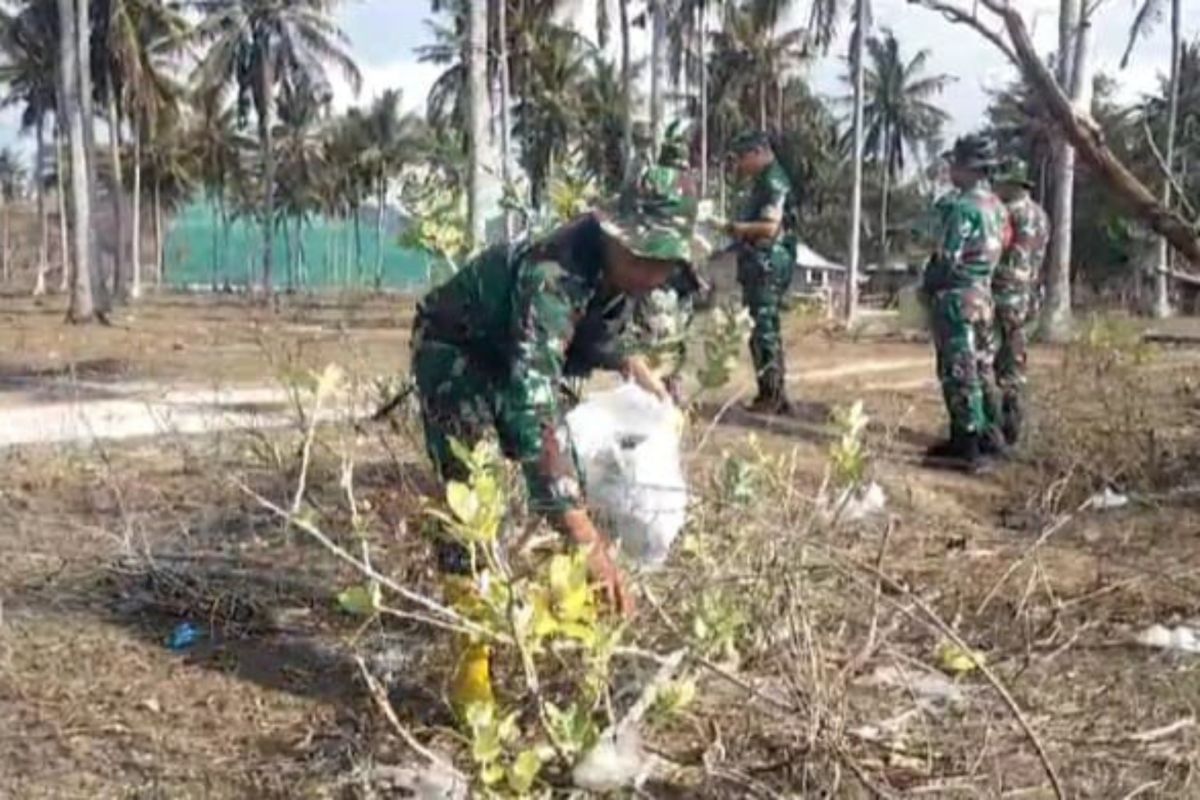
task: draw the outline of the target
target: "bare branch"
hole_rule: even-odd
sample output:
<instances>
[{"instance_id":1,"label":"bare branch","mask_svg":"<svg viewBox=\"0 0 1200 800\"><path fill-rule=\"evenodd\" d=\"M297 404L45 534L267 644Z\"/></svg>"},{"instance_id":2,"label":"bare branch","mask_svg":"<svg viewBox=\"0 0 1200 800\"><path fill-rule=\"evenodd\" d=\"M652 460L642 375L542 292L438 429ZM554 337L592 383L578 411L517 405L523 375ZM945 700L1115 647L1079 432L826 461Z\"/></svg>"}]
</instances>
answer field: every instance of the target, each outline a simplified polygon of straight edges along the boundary
<instances>
[{"instance_id":1,"label":"bare branch","mask_svg":"<svg viewBox=\"0 0 1200 800\"><path fill-rule=\"evenodd\" d=\"M906 0L911 4L921 6L941 14L952 23L968 25L985 37L995 46L1004 53L1013 64L1020 67L1020 62L1015 53L1003 39L999 33L990 29L972 13L943 2L939 0Z\"/></svg>"},{"instance_id":2,"label":"bare branch","mask_svg":"<svg viewBox=\"0 0 1200 800\"><path fill-rule=\"evenodd\" d=\"M1148 122L1143 119L1143 129L1147 143L1164 178L1171 184L1176 196L1189 214L1196 219L1196 224L1200 224L1200 215L1191 203L1183 186L1175 176L1168 163L1155 142Z\"/></svg>"}]
</instances>

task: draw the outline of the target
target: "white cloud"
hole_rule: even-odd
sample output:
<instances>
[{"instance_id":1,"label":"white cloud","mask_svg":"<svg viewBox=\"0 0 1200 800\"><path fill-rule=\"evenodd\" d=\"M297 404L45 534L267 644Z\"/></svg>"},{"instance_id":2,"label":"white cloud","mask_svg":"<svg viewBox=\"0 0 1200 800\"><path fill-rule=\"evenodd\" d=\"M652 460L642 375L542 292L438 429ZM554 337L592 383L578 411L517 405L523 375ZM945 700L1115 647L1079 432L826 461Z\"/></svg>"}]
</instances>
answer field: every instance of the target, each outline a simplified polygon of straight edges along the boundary
<instances>
[{"instance_id":1,"label":"white cloud","mask_svg":"<svg viewBox=\"0 0 1200 800\"><path fill-rule=\"evenodd\" d=\"M390 63L360 65L364 84L356 97L345 78L334 76L334 107L340 112L353 105L366 105L390 88L402 91L402 110L423 113L427 96L431 87L444 68L439 65L419 62L410 56Z\"/></svg>"}]
</instances>

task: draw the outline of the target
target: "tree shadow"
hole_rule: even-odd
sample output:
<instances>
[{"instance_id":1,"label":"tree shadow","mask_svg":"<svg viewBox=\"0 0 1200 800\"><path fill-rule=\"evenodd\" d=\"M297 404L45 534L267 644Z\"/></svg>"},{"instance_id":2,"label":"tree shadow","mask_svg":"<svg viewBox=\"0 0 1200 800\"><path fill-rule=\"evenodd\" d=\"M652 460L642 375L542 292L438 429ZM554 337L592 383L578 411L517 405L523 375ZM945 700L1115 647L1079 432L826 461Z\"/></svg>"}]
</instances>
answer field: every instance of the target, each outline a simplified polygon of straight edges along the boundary
<instances>
[{"instance_id":1,"label":"tree shadow","mask_svg":"<svg viewBox=\"0 0 1200 800\"><path fill-rule=\"evenodd\" d=\"M786 415L777 415L753 413L738 405L728 407L713 403L701 403L692 407L699 418L729 428L736 428L804 441L816 444L825 444L832 440L834 433L831 423L831 406L827 403L808 401L798 401L792 403L792 412Z\"/></svg>"}]
</instances>

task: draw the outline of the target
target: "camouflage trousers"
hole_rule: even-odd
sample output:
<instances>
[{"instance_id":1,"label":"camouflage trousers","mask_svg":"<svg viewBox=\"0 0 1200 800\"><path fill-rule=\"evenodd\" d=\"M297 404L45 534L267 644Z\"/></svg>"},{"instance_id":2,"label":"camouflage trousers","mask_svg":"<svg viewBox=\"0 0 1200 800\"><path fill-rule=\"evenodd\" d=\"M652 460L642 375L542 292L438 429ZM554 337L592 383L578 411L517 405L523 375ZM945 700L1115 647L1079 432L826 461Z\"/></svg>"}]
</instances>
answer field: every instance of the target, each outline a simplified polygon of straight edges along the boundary
<instances>
[{"instance_id":1,"label":"camouflage trousers","mask_svg":"<svg viewBox=\"0 0 1200 800\"><path fill-rule=\"evenodd\" d=\"M995 297L995 325L997 345L994 367L996 382L1003 399L1007 402L1022 395L1026 384L1027 344L1025 329L1030 313L1030 297L1028 292L996 292Z\"/></svg>"},{"instance_id":2,"label":"camouflage trousers","mask_svg":"<svg viewBox=\"0 0 1200 800\"><path fill-rule=\"evenodd\" d=\"M999 403L993 371L994 346L992 298L987 290L978 288L955 288L937 292L932 298L932 327L937 357L937 369L950 422L952 436L988 433L999 420Z\"/></svg>"},{"instance_id":3,"label":"camouflage trousers","mask_svg":"<svg viewBox=\"0 0 1200 800\"><path fill-rule=\"evenodd\" d=\"M739 264L739 279L742 289L743 302L754 322L750 338L750 348L760 396L771 399L783 399L786 394L786 369L781 314L784 296L790 284L790 269L781 264L777 267L771 262L777 260L758 256Z\"/></svg>"}]
</instances>

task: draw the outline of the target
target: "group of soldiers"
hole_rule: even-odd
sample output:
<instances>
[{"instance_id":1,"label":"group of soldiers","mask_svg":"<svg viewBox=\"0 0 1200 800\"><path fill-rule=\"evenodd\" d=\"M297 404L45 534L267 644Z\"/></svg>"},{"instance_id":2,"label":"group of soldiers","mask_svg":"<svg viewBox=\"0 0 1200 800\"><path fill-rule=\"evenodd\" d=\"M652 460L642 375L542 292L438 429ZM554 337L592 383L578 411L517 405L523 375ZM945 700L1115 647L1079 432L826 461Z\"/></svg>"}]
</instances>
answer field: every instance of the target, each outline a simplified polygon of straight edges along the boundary
<instances>
[{"instance_id":1,"label":"group of soldiers","mask_svg":"<svg viewBox=\"0 0 1200 800\"><path fill-rule=\"evenodd\" d=\"M965 136L947 153L953 190L939 198L934 207L934 251L925 270L922 291L929 308L937 356L937 367L950 423L950 438L929 450L929 461L976 473L1019 441L1025 416L1026 352L1026 327L1033 311L1039 269L1050 237L1046 212L1033 200L1027 166L1018 159L998 160L993 144L981 136Z\"/></svg>"},{"instance_id":2,"label":"group of soldiers","mask_svg":"<svg viewBox=\"0 0 1200 800\"><path fill-rule=\"evenodd\" d=\"M688 148L679 137L669 136L654 159L647 160L611 211L591 211L537 240L495 246L481 253L421 301L414 321L412 370L420 400L428 453L443 479L461 479L465 467L453 456L452 439L472 443L494 431L506 456L522 466L531 506L587 551L589 568L616 607L628 613L634 604L605 534L594 525L585 504L584 481L562 421L572 397L565 383L598 370L615 370L667 403L680 401L679 374L694 304L707 296L709 287L698 267L709 255L695 244L698 199L688 162ZM1001 169L991 143L979 137L963 137L947 155L954 188L934 206L934 251L924 275L923 293L931 313L939 375L950 420L950 439L930 450L928 459L974 472L1019 439L1022 418L1025 357L1024 327L1033 303L1032 289L1048 236L1046 216L1030 198L1028 178L1018 162ZM737 278L753 323L750 346L759 391L749 409L758 413L789 413L780 309L791 282L796 256L794 223L789 225L791 183L764 132L750 131L732 141L728 158L744 189L736 216L723 227L737 254ZM460 549L443 547L443 569L464 569ZM650 356L670 352L669 368Z\"/></svg>"}]
</instances>

